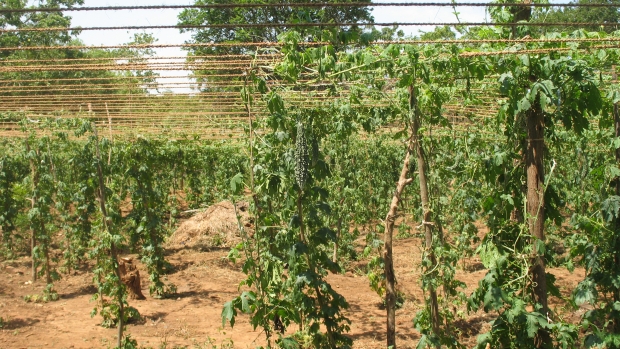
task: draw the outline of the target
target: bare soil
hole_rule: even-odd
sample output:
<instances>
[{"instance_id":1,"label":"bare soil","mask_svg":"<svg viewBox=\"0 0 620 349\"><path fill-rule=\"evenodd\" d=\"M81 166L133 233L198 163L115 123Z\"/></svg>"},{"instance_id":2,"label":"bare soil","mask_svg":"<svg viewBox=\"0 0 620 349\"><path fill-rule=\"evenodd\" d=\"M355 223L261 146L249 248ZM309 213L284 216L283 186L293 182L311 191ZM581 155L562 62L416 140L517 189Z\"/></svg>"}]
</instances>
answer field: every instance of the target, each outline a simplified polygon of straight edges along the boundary
<instances>
[{"instance_id":1,"label":"bare soil","mask_svg":"<svg viewBox=\"0 0 620 349\"><path fill-rule=\"evenodd\" d=\"M264 343L264 335L250 326L248 315L239 315L234 328L222 327L220 315L224 303L238 295L238 284L244 277L239 264L233 264L224 259L229 248L219 247L182 248L169 246L167 260L175 267L167 280L178 286L178 293L173 299L154 299L148 295L148 277L143 265L138 263L145 300L131 300L130 305L138 309L143 318L141 322L128 325L126 330L141 346L157 348L171 348L182 346L205 348L253 348ZM29 258L25 257L18 260L0 264L0 315L5 321L5 326L0 331L0 348L114 348L116 329L101 328L101 316L89 316L96 303L90 299L96 290L92 285L93 274L85 268L70 275L65 275L54 285L60 296L59 301L44 303L27 303L23 297L30 294L41 294L44 286L41 280L29 285ZM378 295L370 289L367 278L359 272L365 262L352 262L344 274L328 275L328 281L348 300L350 307L346 313L352 323L349 335L354 341L354 348L385 348L385 311ZM420 335L413 327L412 320L423 304L423 297L419 284L420 271L414 267L420 263L421 241L415 238L395 240L394 258L399 290L405 294L404 306L397 311L397 341L400 348L414 348ZM488 323L495 315L480 313L466 315L457 324L461 332L461 340L469 347L474 347L477 334L488 329ZM460 267L456 277L467 284L466 294L470 295L486 272L476 258L466 262L466 272ZM572 273L563 270L552 270L563 293L567 296L583 276L583 270ZM560 311L564 305L564 301L553 299L550 305Z\"/></svg>"}]
</instances>

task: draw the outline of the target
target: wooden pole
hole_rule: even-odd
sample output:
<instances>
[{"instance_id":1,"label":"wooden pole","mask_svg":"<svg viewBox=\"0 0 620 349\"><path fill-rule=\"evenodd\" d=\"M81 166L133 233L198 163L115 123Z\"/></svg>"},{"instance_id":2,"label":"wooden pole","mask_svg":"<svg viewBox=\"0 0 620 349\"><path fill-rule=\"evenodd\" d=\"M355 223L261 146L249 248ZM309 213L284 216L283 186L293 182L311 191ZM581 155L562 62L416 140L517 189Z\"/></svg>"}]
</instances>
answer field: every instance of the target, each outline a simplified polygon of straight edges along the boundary
<instances>
[{"instance_id":1,"label":"wooden pole","mask_svg":"<svg viewBox=\"0 0 620 349\"><path fill-rule=\"evenodd\" d=\"M526 171L526 215L529 233L532 237L533 250L532 265L530 269L532 281L532 292L533 302L541 306L540 312L545 316L549 317L546 276L544 255L540 255L538 248L539 243L545 243L544 225L545 221L544 200L544 150L545 146L544 135L545 130L544 111L541 106L539 96L536 95L531 107L526 113L525 167ZM546 348L552 345L551 338L547 330L540 328L535 337L535 347L540 348ZM531 10L530 6L520 7L515 16L515 22L531 20ZM531 83L535 83L539 78L532 74L529 79ZM526 4L530 4L532 0L522 0Z\"/></svg>"},{"instance_id":2,"label":"wooden pole","mask_svg":"<svg viewBox=\"0 0 620 349\"><path fill-rule=\"evenodd\" d=\"M411 134L408 140L407 149L401 172L385 221L383 256L384 262L384 270L386 281L386 292L385 297L387 316L387 347L396 349L396 323L395 319L396 303L395 275L393 263L393 232L398 209L402 194L406 186L412 182L413 178L408 178L411 156L415 150L414 137L414 130L413 123L410 123L411 130Z\"/></svg>"},{"instance_id":3,"label":"wooden pole","mask_svg":"<svg viewBox=\"0 0 620 349\"><path fill-rule=\"evenodd\" d=\"M526 116L527 137L526 142L526 155L527 185L526 204L527 222L533 245L533 255L531 268L533 301L541 306L540 312L545 316L549 316L545 264L544 256L538 249L538 244L545 241L544 225L545 221L544 200L544 168L543 164L544 140L544 115L538 96ZM546 330L540 328L534 342L537 348L547 347L551 342L549 334Z\"/></svg>"},{"instance_id":4,"label":"wooden pole","mask_svg":"<svg viewBox=\"0 0 620 349\"><path fill-rule=\"evenodd\" d=\"M427 176L427 168L426 159L419 135L420 125L421 121L414 86L409 87L410 100L409 102L412 115L412 138L417 157L418 169L418 176L420 187L420 192L423 215L423 220L422 225L424 230L425 242L425 253L431 264L426 270L434 270L437 264L437 260L433 248L434 233L433 229L434 225L431 208ZM439 334L441 325L439 313L437 292L432 283L429 287L430 308L432 329L435 334Z\"/></svg>"}]
</instances>

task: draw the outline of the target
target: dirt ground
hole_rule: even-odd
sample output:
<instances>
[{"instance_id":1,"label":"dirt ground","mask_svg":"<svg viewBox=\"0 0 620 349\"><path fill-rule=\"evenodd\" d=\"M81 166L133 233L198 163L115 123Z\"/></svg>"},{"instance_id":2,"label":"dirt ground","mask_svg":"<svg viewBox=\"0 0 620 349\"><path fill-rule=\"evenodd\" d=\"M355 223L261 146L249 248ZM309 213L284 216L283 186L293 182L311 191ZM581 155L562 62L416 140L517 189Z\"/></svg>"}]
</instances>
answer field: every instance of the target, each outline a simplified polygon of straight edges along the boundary
<instances>
[{"instance_id":1,"label":"dirt ground","mask_svg":"<svg viewBox=\"0 0 620 349\"><path fill-rule=\"evenodd\" d=\"M167 259L176 269L167 279L178 287L178 295L173 299L155 299L148 296L148 276L140 263L143 293L148 297L142 301L130 301L130 305L138 309L143 318L142 323L128 325L127 331L141 346L157 348L171 348L182 346L201 348L254 348L263 343L264 334L251 328L246 315L240 315L234 328L222 327L220 315L223 304L238 294L238 284L244 278L239 265L234 265L225 260L228 248L215 248L204 250L186 248L169 250ZM0 349L17 348L108 348L114 346L117 329L107 329L100 326L101 316L90 317L90 313L96 304L90 299L96 290L92 285L92 273L84 270L72 275L65 275L54 285L60 296L58 301L46 303L26 303L23 297L29 294L40 294L44 286L40 281L29 285L29 258L24 257L18 261L0 263L0 314L7 324L0 331ZM350 308L346 313L352 323L349 335L354 341L354 348L385 348L385 310L381 308L381 300L370 288L367 278L358 271L360 264L353 263L344 275L328 275L328 280L349 302ZM414 267L419 264L421 240L413 238L395 240L394 256L398 287L405 295L405 305L397 311L397 342L401 348L414 348L420 335L413 327L412 320L423 301L419 283L420 271ZM459 323L464 335L462 339L468 347L473 347L478 333L488 327L493 315L479 313L469 315ZM468 272L459 269L457 277L467 284L466 294L470 294L486 272L477 261L473 259L468 262ZM576 270L572 275L565 270L552 270L563 293L568 294L583 276L583 271ZM552 307L561 307L563 303L556 300Z\"/></svg>"}]
</instances>

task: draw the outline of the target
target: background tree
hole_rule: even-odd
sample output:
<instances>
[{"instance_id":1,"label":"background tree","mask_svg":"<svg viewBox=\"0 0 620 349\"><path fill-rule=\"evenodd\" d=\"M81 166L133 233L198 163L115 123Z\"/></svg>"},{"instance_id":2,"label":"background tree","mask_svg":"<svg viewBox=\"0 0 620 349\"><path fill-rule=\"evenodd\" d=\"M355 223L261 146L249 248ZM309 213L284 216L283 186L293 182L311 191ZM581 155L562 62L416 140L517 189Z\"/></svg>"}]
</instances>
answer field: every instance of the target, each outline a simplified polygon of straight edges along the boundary
<instances>
[{"instance_id":1,"label":"background tree","mask_svg":"<svg viewBox=\"0 0 620 349\"><path fill-rule=\"evenodd\" d=\"M579 0L577 1L571 1L570 4L580 5L585 4L607 4L618 5L618 7L587 7L571 6L560 8L553 8L546 12L539 12L535 17L535 21L551 23L556 22L604 23L611 23L620 24L620 14L619 10L620 6L620 0ZM613 26L603 25L584 26L580 25L575 27L545 27L539 28L539 31L545 32L562 31L571 31L579 29L584 29L590 31L599 31L612 32L619 29L618 25Z\"/></svg>"},{"instance_id":2,"label":"background tree","mask_svg":"<svg viewBox=\"0 0 620 349\"><path fill-rule=\"evenodd\" d=\"M18 28L66 27L70 26L71 17L66 16L61 12L38 12L28 13L20 12L0 13L0 25L2 29ZM4 33L0 38L0 47L47 45L45 46L68 44L72 39L72 34L68 31L57 31L55 32L24 32ZM58 8L63 7L70 8L76 5L82 5L84 0L47 0L45 1L39 1L39 6L31 6L28 8ZM24 0L0 0L0 8L7 9L23 9L27 8L28 1ZM5 58L14 55L14 51L0 50L0 57ZM48 53L45 51L32 51L31 54L37 55L37 58L45 58L41 56Z\"/></svg>"},{"instance_id":3,"label":"background tree","mask_svg":"<svg viewBox=\"0 0 620 349\"><path fill-rule=\"evenodd\" d=\"M250 7L190 9L183 10L179 15L179 25L239 24L258 24L271 23L275 24L294 23L322 23L335 22L339 23L362 22L370 22L374 20L368 7L359 6L351 7ZM233 42L276 42L279 34L292 28L280 27L232 28L216 28L184 29L180 32L193 32L191 42L197 43L210 42L216 43ZM193 54L222 53L242 53L246 50L242 47L215 47L213 48L191 48ZM205 5L228 4L230 1L220 0L195 0L194 5ZM314 31L311 27L307 28L294 27L293 30L300 32L303 38L312 39ZM318 0L290 0L284 2L295 3L342 3L343 1L330 0L326 1ZM238 4L283 3L278 0L257 1L253 0L241 0ZM346 0L347 3L368 2L364 0ZM360 30L357 28L345 28L342 30Z\"/></svg>"},{"instance_id":4,"label":"background tree","mask_svg":"<svg viewBox=\"0 0 620 349\"><path fill-rule=\"evenodd\" d=\"M2 59L4 71L0 75L0 96L23 96L27 98L16 109L27 108L32 96L61 94L72 95L89 95L131 93L146 93L146 88L155 88L155 74L150 70L132 70L114 71L105 67L98 69L86 68L82 65L100 64L105 65L114 65L121 58L130 64L137 63L144 63L146 58L154 54L153 49L138 49L129 47L112 50L96 49L83 50L70 48L66 46L84 46L83 42L77 39L78 31L34 31L4 32L0 37L0 59ZM0 14L0 28L5 30L12 29L47 28L71 28L71 17L59 12L33 11L35 12L4 12ZM55 8L71 8L77 5L83 5L83 0L42 0L36 5L28 6L28 0L0 0L0 8L13 10ZM155 43L156 39L150 34L136 34L127 45ZM59 49L25 50L15 50L10 48L19 47L51 46ZM49 105L39 109L49 110ZM113 85L119 88L108 88Z\"/></svg>"},{"instance_id":5,"label":"background tree","mask_svg":"<svg viewBox=\"0 0 620 349\"><path fill-rule=\"evenodd\" d=\"M294 23L335 23L374 22L369 8L365 6L337 7L296 7L282 6L280 7L250 7L185 9L178 15L179 25L241 24L260 24L271 23L275 24ZM181 32L192 32L192 38L188 43L276 42L280 34L288 30L300 32L300 39L310 41L321 40L325 28L309 27L296 27L274 26L269 27L241 28L237 27L219 28L181 29ZM189 47L188 62L195 63L196 59L191 56L218 54L241 54L249 52L247 47L239 46L232 47ZM301 3L346 3L367 2L366 0L290 0L286 1L276 0L257 1L253 0L238 0L238 4ZM363 31L358 26L338 28L330 27L332 33L331 37L341 39L360 35ZM195 74L203 76L209 74L242 74L242 68L224 70L212 69L207 71L195 70ZM205 5L230 4L228 0L195 0L194 5ZM198 78L197 82L207 85L210 78ZM229 58L220 57L217 61L222 61Z\"/></svg>"}]
</instances>

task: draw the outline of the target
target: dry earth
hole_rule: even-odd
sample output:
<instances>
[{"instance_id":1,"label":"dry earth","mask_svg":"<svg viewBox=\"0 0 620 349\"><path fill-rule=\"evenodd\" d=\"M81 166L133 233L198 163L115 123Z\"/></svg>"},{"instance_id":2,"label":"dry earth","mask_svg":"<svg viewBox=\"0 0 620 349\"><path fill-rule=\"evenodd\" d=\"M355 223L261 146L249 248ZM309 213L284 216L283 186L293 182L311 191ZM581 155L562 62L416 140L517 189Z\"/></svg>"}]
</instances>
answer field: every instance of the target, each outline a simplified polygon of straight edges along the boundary
<instances>
[{"instance_id":1,"label":"dry earth","mask_svg":"<svg viewBox=\"0 0 620 349\"><path fill-rule=\"evenodd\" d=\"M223 304L238 294L238 284L244 277L238 264L234 265L224 259L228 248L203 248L168 248L167 259L176 269L167 279L178 287L178 295L172 299L155 299L148 296L148 278L143 266L139 264L143 292L148 298L143 301L131 301L130 305L138 309L143 318L141 323L128 325L127 331L141 346L157 348L172 348L180 346L203 348L254 348L263 343L263 333L252 329L246 315L240 315L234 328L222 327L220 315ZM92 273L84 269L72 275L66 275L54 285L60 296L58 301L38 304L24 302L24 295L40 294L44 286L42 282L29 284L29 257L0 264L0 315L7 323L0 331L0 348L108 348L114 346L116 330L100 327L100 316L91 317L90 313L95 305L91 298L95 291L92 285ZM328 281L348 300L350 307L346 314L352 322L350 335L356 348L384 348L385 310L381 308L381 300L370 288L367 279L359 272L362 262L350 264L345 274L328 276ZM418 271L414 266L419 263L421 241L414 238L397 240L394 248L396 273L399 289L407 296L404 305L397 313L398 345L403 348L414 348L420 335L412 326L412 320L422 303ZM476 335L487 328L492 315L480 313L467 315L467 319L459 322L463 335L461 339L470 347L474 347ZM466 294L471 293L485 273L483 269L475 270L479 263L473 259L468 262L470 272L459 270L456 276L467 284ZM568 294L584 274L582 270L571 274L564 270L553 270L563 293ZM561 310L563 302L555 299L551 306Z\"/></svg>"}]
</instances>

